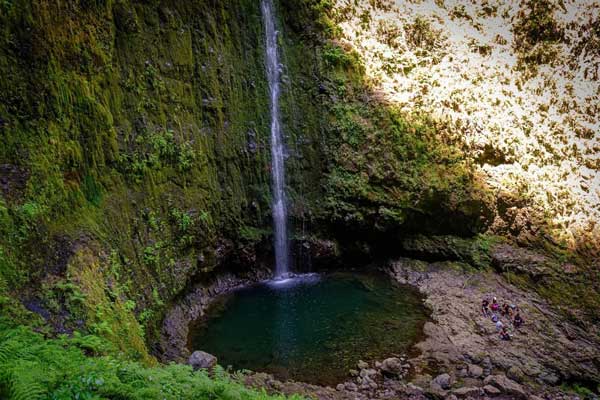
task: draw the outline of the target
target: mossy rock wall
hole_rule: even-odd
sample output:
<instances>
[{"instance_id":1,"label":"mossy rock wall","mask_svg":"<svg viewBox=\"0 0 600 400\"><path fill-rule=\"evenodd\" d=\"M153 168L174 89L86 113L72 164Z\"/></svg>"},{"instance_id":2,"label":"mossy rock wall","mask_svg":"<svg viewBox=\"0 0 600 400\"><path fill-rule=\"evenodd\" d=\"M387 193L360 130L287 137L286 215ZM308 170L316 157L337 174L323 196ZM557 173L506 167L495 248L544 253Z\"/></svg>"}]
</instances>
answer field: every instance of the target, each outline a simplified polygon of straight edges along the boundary
<instances>
[{"instance_id":1,"label":"mossy rock wall","mask_svg":"<svg viewBox=\"0 0 600 400\"><path fill-rule=\"evenodd\" d=\"M94 247L103 257L105 265L119 265L118 279L125 284L127 295L138 302L138 313L147 306L167 303L185 287L191 276L210 270L241 246L254 244L270 234L270 162L268 86L265 79L262 17L259 2L252 0L205 1L119 1L9 1L0 3L0 126L1 134L0 158L6 178L2 184L0 258L3 278L12 289L46 281L50 275L64 277L69 259L82 247ZM284 50L287 66L282 103L288 145L290 149L289 179L300 195L317 186L303 177L319 177L318 141L310 135L318 133L319 116L306 77L314 73L313 61L298 50L299 44L289 51Z\"/></svg>"},{"instance_id":2,"label":"mossy rock wall","mask_svg":"<svg viewBox=\"0 0 600 400\"><path fill-rule=\"evenodd\" d=\"M166 308L193 281L209 277L221 268L254 268L259 248L270 249L270 160L268 87L264 69L263 25L258 0L136 1L132 0L26 1L0 1L0 195L0 299L3 291L19 295L11 297L46 319L58 332L84 328L111 338L118 321L129 320L132 338L116 344L137 343L145 333L130 320L128 312L146 329L146 342L152 346L152 335ZM471 235L485 225L487 195L457 148L436 142L435 130L444 129L426 116L405 115L379 99L370 88L357 53L337 42L330 2L313 0L282 0L277 2L283 66L281 109L288 154L287 175L293 236L338 238L343 253L353 254L349 249L368 249L381 243L392 249L399 238L410 233ZM18 316L18 306L9 301L11 314Z\"/></svg>"}]
</instances>

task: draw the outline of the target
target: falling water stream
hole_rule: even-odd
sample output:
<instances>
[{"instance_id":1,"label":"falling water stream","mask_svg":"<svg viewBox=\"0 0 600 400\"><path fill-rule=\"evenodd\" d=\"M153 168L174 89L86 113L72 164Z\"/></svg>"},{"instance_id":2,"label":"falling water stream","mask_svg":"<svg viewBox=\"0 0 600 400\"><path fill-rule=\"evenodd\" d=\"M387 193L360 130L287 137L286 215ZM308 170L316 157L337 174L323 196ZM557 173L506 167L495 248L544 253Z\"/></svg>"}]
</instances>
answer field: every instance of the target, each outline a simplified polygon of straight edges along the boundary
<instances>
[{"instance_id":1,"label":"falling water stream","mask_svg":"<svg viewBox=\"0 0 600 400\"><path fill-rule=\"evenodd\" d=\"M285 168L283 136L280 123L279 106L281 70L277 42L278 33L276 29L273 0L262 0L261 5L265 31L266 53L266 68L270 94L271 132L271 142L272 164L271 168L273 189L272 210L274 229L275 267L275 278L282 278L289 274L289 260L287 230L287 210L285 190Z\"/></svg>"}]
</instances>

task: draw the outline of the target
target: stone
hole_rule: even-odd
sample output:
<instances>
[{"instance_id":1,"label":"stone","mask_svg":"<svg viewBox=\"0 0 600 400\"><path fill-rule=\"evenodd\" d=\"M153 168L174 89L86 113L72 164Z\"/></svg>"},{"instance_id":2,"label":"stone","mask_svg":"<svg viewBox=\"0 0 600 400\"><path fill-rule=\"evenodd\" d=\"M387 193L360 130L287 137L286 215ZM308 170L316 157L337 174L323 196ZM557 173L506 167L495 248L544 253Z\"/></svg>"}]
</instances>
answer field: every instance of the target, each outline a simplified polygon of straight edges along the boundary
<instances>
[{"instance_id":1,"label":"stone","mask_svg":"<svg viewBox=\"0 0 600 400\"><path fill-rule=\"evenodd\" d=\"M357 385L355 383L351 382L346 382L345 384L345 388L346 390L356 392L358 389Z\"/></svg>"},{"instance_id":2,"label":"stone","mask_svg":"<svg viewBox=\"0 0 600 400\"><path fill-rule=\"evenodd\" d=\"M451 392L458 397L470 397L479 396L481 393L481 389L478 387L464 387L456 389Z\"/></svg>"},{"instance_id":3,"label":"stone","mask_svg":"<svg viewBox=\"0 0 600 400\"><path fill-rule=\"evenodd\" d=\"M377 374L377 371L374 369L362 369L360 372L360 377L364 378L368 378L372 376Z\"/></svg>"},{"instance_id":4,"label":"stone","mask_svg":"<svg viewBox=\"0 0 600 400\"><path fill-rule=\"evenodd\" d=\"M525 376L522 370L517 366L511 366L508 370L506 374L507 377L517 382L522 383L524 379Z\"/></svg>"},{"instance_id":5,"label":"stone","mask_svg":"<svg viewBox=\"0 0 600 400\"><path fill-rule=\"evenodd\" d=\"M432 382L433 383L437 384L441 388L445 390L449 389L452 383L452 379L450 375L446 373L437 376Z\"/></svg>"},{"instance_id":6,"label":"stone","mask_svg":"<svg viewBox=\"0 0 600 400\"><path fill-rule=\"evenodd\" d=\"M546 372L539 375L538 378L540 380L544 383L551 385L555 385L559 382L559 377L555 374L550 372Z\"/></svg>"},{"instance_id":7,"label":"stone","mask_svg":"<svg viewBox=\"0 0 600 400\"><path fill-rule=\"evenodd\" d=\"M393 358L388 358L384 360L381 364L381 369L384 374L391 375L401 375L403 371L402 363L400 359L395 357L391 357Z\"/></svg>"},{"instance_id":8,"label":"stone","mask_svg":"<svg viewBox=\"0 0 600 400\"><path fill-rule=\"evenodd\" d=\"M489 395L494 396L500 394L501 392L499 389L491 385L487 385L483 387L484 392Z\"/></svg>"},{"instance_id":9,"label":"stone","mask_svg":"<svg viewBox=\"0 0 600 400\"><path fill-rule=\"evenodd\" d=\"M481 377L483 374L483 368L477 365L473 364L469 364L468 367L468 375L472 377L477 378Z\"/></svg>"},{"instance_id":10,"label":"stone","mask_svg":"<svg viewBox=\"0 0 600 400\"><path fill-rule=\"evenodd\" d=\"M359 371L354 369L350 369L349 372L350 375L354 377L359 375Z\"/></svg>"},{"instance_id":11,"label":"stone","mask_svg":"<svg viewBox=\"0 0 600 400\"><path fill-rule=\"evenodd\" d=\"M340 391L344 391L346 388L344 384L341 383L336 386L336 390Z\"/></svg>"},{"instance_id":12,"label":"stone","mask_svg":"<svg viewBox=\"0 0 600 400\"><path fill-rule=\"evenodd\" d=\"M357 366L359 370L366 369L369 367L368 363L362 360L359 360L357 364Z\"/></svg>"},{"instance_id":13,"label":"stone","mask_svg":"<svg viewBox=\"0 0 600 400\"><path fill-rule=\"evenodd\" d=\"M502 392L513 396L516 398L525 398L526 394L522 386L516 382L510 379L504 375L491 375L484 379L484 384L494 386Z\"/></svg>"},{"instance_id":14,"label":"stone","mask_svg":"<svg viewBox=\"0 0 600 400\"><path fill-rule=\"evenodd\" d=\"M557 269L558 265L546 256L528 249L516 247L506 244L496 245L492 250L492 265L500 272L507 270L529 275L533 278L538 278L542 276L547 275L553 270Z\"/></svg>"},{"instance_id":15,"label":"stone","mask_svg":"<svg viewBox=\"0 0 600 400\"><path fill-rule=\"evenodd\" d=\"M217 358L210 354L203 351L194 351L190 357L189 356L188 364L192 366L194 370L203 369L210 369L214 367L217 363Z\"/></svg>"}]
</instances>

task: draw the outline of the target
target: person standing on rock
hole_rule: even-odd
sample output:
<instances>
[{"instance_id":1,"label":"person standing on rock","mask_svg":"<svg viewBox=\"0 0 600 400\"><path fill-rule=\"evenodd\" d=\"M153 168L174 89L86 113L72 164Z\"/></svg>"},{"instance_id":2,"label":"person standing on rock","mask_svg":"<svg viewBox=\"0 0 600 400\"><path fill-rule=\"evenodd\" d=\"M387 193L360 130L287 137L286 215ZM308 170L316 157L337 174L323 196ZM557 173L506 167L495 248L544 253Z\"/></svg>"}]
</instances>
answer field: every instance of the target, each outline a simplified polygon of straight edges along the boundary
<instances>
[{"instance_id":1,"label":"person standing on rock","mask_svg":"<svg viewBox=\"0 0 600 400\"><path fill-rule=\"evenodd\" d=\"M494 313L499 311L499 305L496 297L494 297L491 306L491 311L494 312Z\"/></svg>"},{"instance_id":2,"label":"person standing on rock","mask_svg":"<svg viewBox=\"0 0 600 400\"><path fill-rule=\"evenodd\" d=\"M512 316L512 311L510 307L507 303L504 303L502 307L501 312L502 315L508 317L506 318L511 318Z\"/></svg>"},{"instance_id":3,"label":"person standing on rock","mask_svg":"<svg viewBox=\"0 0 600 400\"><path fill-rule=\"evenodd\" d=\"M484 298L482 302L482 306L481 308L483 316L487 318L488 317L490 316L489 306L489 302L487 298Z\"/></svg>"}]
</instances>

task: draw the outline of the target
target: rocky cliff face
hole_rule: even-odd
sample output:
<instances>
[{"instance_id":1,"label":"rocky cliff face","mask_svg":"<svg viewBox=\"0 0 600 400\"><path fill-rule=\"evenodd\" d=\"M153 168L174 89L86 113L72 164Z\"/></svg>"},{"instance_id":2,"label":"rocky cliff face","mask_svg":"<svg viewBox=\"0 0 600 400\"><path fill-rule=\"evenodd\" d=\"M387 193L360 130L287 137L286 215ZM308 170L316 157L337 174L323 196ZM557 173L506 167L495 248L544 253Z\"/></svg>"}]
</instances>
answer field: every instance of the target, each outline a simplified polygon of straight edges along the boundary
<instances>
[{"instance_id":1,"label":"rocky cliff face","mask_svg":"<svg viewBox=\"0 0 600 400\"><path fill-rule=\"evenodd\" d=\"M335 1L334 14L342 32L340 42L356 51L364 62L367 76L381 97L408 113L427 113L445 126L436 132L440 141L457 143L476 172L498 199L494 207L496 214L490 228L495 232L512 235L526 244L540 227L557 240L566 242L573 248L596 244L600 235L597 224L600 200L599 148L600 52L600 10L594 1L486 1L474 3L453 0L352 2Z\"/></svg>"},{"instance_id":2,"label":"rocky cliff face","mask_svg":"<svg viewBox=\"0 0 600 400\"><path fill-rule=\"evenodd\" d=\"M206 273L225 260L230 264L254 261L253 245L268 237L270 224L269 123L267 86L264 69L263 29L257 1L167 1L147 3L132 1L78 1L74 2L14 1L0 3L0 115L2 180L0 206L0 277L9 289L31 288L19 296L28 308L48 317L59 330L70 330L119 313L136 313L139 321L147 325L160 318L163 307L186 286L192 276ZM283 113L290 147L291 186L304 196L317 186L310 182L320 169L318 138L320 115L312 95L318 91L316 55L292 36L283 42L287 64ZM72 295L89 298L91 290L108 293L129 305L121 310L111 300L93 306L105 309L102 318L91 317L71 303ZM80 272L93 264L95 279L86 285Z\"/></svg>"}]
</instances>

